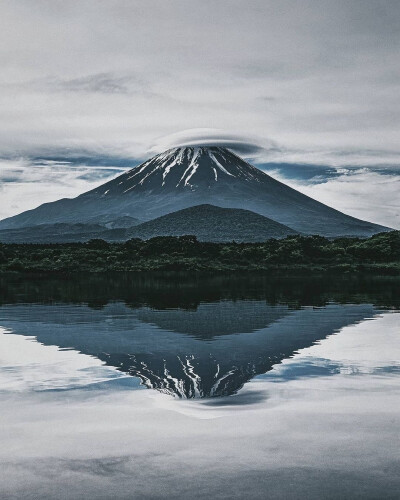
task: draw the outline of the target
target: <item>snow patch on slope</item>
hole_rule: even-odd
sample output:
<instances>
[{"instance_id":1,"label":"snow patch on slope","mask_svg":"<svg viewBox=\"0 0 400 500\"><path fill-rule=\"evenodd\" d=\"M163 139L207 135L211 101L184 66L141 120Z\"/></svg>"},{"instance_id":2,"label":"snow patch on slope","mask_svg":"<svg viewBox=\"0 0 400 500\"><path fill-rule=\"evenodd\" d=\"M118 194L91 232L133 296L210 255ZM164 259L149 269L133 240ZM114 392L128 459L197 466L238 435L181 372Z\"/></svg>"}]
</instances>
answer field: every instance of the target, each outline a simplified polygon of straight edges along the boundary
<instances>
[{"instance_id":1,"label":"snow patch on slope","mask_svg":"<svg viewBox=\"0 0 400 500\"><path fill-rule=\"evenodd\" d=\"M211 151L209 151L208 154L213 161L218 167L221 170L226 174L231 176L235 176L234 175L227 171L219 162Z\"/></svg>"}]
</instances>

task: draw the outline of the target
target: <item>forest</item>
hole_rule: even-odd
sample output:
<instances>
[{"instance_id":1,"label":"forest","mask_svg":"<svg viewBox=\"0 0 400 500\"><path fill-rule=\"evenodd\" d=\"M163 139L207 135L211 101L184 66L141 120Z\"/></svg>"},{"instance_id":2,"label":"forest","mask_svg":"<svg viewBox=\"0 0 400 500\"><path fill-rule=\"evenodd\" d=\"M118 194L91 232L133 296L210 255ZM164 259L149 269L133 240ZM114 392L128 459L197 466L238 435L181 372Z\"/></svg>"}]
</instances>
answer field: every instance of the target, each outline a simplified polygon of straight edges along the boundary
<instances>
[{"instance_id":1,"label":"forest","mask_svg":"<svg viewBox=\"0 0 400 500\"><path fill-rule=\"evenodd\" d=\"M272 239L258 243L219 243L201 242L191 235L176 237L156 237L148 240L132 239L122 243L109 243L100 239L94 239L84 243L47 244L0 244L0 272L53 272L64 273L122 271L144 271L161 270L184 271L221 271L296 270L300 271L319 270L331 270L339 272L362 271L374 271L386 274L400 274L400 230L377 234L367 239L346 237L333 239L329 239L319 236L289 236L283 239Z\"/></svg>"}]
</instances>

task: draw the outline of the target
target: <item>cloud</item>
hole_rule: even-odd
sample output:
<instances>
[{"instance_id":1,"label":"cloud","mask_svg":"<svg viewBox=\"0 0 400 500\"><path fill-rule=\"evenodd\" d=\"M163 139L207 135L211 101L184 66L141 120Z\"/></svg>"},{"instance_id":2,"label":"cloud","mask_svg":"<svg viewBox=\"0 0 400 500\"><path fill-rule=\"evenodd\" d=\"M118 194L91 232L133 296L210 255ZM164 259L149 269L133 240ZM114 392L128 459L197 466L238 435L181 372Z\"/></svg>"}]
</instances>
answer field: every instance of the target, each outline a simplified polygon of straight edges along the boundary
<instances>
[{"instance_id":1,"label":"cloud","mask_svg":"<svg viewBox=\"0 0 400 500\"><path fill-rule=\"evenodd\" d=\"M110 73L100 73L94 75L56 82L55 86L61 90L76 91L108 93L129 93L130 89L130 84L132 83L133 79L129 77L117 77Z\"/></svg>"},{"instance_id":2,"label":"cloud","mask_svg":"<svg viewBox=\"0 0 400 500\"><path fill-rule=\"evenodd\" d=\"M110 72L104 72L67 79L58 77L41 78L34 80L17 83L14 82L3 86L3 88L11 87L39 92L78 92L108 94L131 94L135 92L139 92L144 95L147 94L153 95L149 91L149 83L132 74L125 75L123 74L117 74Z\"/></svg>"},{"instance_id":3,"label":"cloud","mask_svg":"<svg viewBox=\"0 0 400 500\"><path fill-rule=\"evenodd\" d=\"M57 200L61 198L76 196L101 184L120 173L125 169L119 166L89 166L78 163L74 164L70 161L40 160L32 161L24 159L14 160L1 159L0 164L0 219L31 209L43 203Z\"/></svg>"},{"instance_id":4,"label":"cloud","mask_svg":"<svg viewBox=\"0 0 400 500\"><path fill-rule=\"evenodd\" d=\"M265 155L272 151L279 151L278 145L273 141L269 139L263 139L225 132L221 130L209 128L201 128L197 129L191 129L168 135L158 139L149 151L153 153L161 152L171 148L183 146L210 146L225 147L245 156L257 156L261 154Z\"/></svg>"},{"instance_id":5,"label":"cloud","mask_svg":"<svg viewBox=\"0 0 400 500\"><path fill-rule=\"evenodd\" d=\"M261 156L258 163L266 162L271 163L271 162L291 164L294 166L312 166L323 170L327 167L368 167L386 169L391 172L400 170L400 151L395 151L373 150L369 149L357 151L350 149L329 148L325 149L299 149L283 147L275 151L270 150L267 156Z\"/></svg>"},{"instance_id":6,"label":"cloud","mask_svg":"<svg viewBox=\"0 0 400 500\"><path fill-rule=\"evenodd\" d=\"M275 154L284 162L286 152L293 152L305 163L309 155L316 158L316 163L339 162L341 151L369 160L374 156L399 158L398 128L400 68L393 64L400 49L398 30L400 3L390 0L380 4L370 0L363 2L305 0L299 4L288 1L256 0L245 8L240 0L228 0L196 2L190 5L184 0L146 2L146 8L139 0L104 2L85 0L78 2L22 2L3 2L0 7L0 43L8 50L1 52L0 103L3 118L0 124L0 154L42 154L50 148L76 148L124 153L134 157L142 156L157 139L184 130L205 128L220 129L241 137L267 137L264 147L268 150L270 136L283 148Z\"/></svg>"}]
</instances>

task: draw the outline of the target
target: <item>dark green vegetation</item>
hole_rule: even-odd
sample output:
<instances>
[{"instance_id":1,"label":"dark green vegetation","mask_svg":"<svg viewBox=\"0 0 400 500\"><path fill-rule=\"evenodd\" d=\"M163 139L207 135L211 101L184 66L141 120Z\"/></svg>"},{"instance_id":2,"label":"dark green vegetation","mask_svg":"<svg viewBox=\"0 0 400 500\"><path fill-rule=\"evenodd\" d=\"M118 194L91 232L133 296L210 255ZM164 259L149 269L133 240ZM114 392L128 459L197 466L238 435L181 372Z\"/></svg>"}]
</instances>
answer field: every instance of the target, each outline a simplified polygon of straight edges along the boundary
<instances>
[{"instance_id":1,"label":"dark green vegetation","mask_svg":"<svg viewBox=\"0 0 400 500\"><path fill-rule=\"evenodd\" d=\"M290 236L284 239L271 239L262 243L221 243L199 242L194 236L170 237L158 237L145 241L138 239L131 239L124 243L111 243L101 240L92 240L86 243L50 244L0 244L0 271L59 272L65 273L84 272L167 270L212 271L265 270L277 269L284 270L336 270L341 272L365 270L396 274L400 273L400 230L375 235L368 239L352 238L338 238L332 241L320 236Z\"/></svg>"},{"instance_id":2,"label":"dark green vegetation","mask_svg":"<svg viewBox=\"0 0 400 500\"><path fill-rule=\"evenodd\" d=\"M299 233L290 228L273 220L252 211L241 209L223 208L207 204L202 204L165 215L139 225L131 229L128 234L132 237L147 239L159 236L181 236L189 234L194 235L199 241L226 242L232 241L243 242L255 242L264 241L270 238L280 238Z\"/></svg>"}]
</instances>

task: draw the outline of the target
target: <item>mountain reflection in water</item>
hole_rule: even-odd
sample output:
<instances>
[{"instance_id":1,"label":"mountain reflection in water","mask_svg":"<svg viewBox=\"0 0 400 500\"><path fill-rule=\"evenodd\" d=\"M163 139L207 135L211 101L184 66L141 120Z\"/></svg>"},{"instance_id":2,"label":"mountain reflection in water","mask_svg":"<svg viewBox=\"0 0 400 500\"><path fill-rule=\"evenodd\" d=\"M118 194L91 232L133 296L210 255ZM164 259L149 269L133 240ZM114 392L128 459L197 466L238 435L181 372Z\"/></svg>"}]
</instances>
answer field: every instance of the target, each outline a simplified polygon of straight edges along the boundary
<instances>
[{"instance_id":1,"label":"mountain reflection in water","mask_svg":"<svg viewBox=\"0 0 400 500\"><path fill-rule=\"evenodd\" d=\"M0 280L1 290L0 324L14 334L33 336L41 343L75 350L98 358L106 364L140 379L144 386L181 398L204 398L234 395L254 376L266 373L276 364L294 355L298 350L311 346L342 328L375 316L381 308L398 307L399 281L391 278L282 278L247 276L202 277L171 275L116 275L73 278L5 277Z\"/></svg>"}]
</instances>

